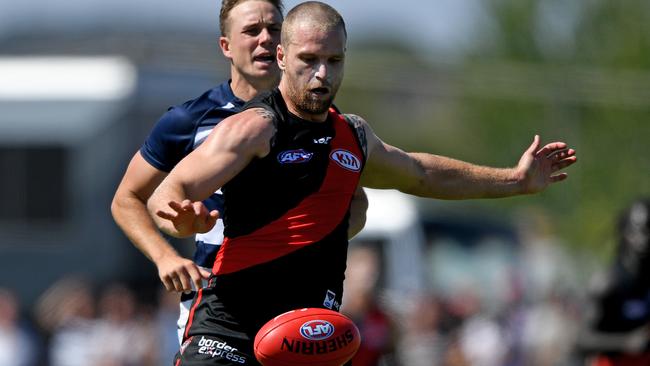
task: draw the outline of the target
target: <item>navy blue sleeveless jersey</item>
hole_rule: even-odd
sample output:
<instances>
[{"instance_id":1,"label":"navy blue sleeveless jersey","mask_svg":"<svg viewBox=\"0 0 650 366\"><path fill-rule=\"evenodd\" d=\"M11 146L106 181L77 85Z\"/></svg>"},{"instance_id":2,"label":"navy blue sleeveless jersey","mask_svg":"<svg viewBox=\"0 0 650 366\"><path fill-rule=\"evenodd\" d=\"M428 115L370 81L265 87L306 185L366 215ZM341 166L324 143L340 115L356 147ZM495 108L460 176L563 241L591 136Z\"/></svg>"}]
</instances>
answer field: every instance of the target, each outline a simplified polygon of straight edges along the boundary
<instances>
[{"instance_id":1,"label":"navy blue sleeveless jersey","mask_svg":"<svg viewBox=\"0 0 650 366\"><path fill-rule=\"evenodd\" d=\"M229 80L195 98L184 103L170 108L159 120L146 140L140 150L142 157L155 168L165 172L170 172L177 163L202 143L216 125L224 119L241 111L245 103L234 95L230 86ZM196 249L193 260L201 267L211 268L214 262L216 253L223 240L223 222L220 219L210 232L196 235ZM218 191L203 202L208 209L223 211L223 199L222 194Z\"/></svg>"}]
</instances>

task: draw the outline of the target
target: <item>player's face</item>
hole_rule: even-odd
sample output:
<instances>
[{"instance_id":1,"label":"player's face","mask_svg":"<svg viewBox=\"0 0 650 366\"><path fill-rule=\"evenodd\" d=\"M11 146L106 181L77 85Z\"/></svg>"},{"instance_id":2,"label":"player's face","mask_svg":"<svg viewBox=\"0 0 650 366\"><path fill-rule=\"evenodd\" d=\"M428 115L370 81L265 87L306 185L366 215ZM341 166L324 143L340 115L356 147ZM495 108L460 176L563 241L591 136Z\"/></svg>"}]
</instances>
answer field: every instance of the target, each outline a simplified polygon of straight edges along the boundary
<instances>
[{"instance_id":1,"label":"player's face","mask_svg":"<svg viewBox=\"0 0 650 366\"><path fill-rule=\"evenodd\" d=\"M231 60L235 72L245 79L253 82L267 79L276 83L280 75L276 60L276 49L280 39L282 15L270 2L255 0L250 0L235 6L231 11L228 17L228 33L226 37L221 37L220 42L224 55Z\"/></svg>"},{"instance_id":2,"label":"player's face","mask_svg":"<svg viewBox=\"0 0 650 366\"><path fill-rule=\"evenodd\" d=\"M326 116L327 110L331 105L343 79L346 37L343 28L327 30L320 29L307 21L295 25L291 41L285 49L281 45L278 50L278 58L284 74L282 83L286 83L286 90L288 99L294 106L300 117L311 120L323 120Z\"/></svg>"}]
</instances>

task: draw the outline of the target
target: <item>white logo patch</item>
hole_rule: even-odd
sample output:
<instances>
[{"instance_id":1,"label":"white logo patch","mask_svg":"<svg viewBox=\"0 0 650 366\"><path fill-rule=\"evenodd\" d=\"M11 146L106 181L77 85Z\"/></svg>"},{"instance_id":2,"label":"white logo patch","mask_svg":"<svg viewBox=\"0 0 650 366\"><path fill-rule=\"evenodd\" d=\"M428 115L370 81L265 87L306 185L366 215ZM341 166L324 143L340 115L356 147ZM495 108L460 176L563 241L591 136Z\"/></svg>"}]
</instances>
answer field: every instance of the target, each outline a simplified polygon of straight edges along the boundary
<instances>
[{"instance_id":1,"label":"white logo patch","mask_svg":"<svg viewBox=\"0 0 650 366\"><path fill-rule=\"evenodd\" d=\"M361 171L361 163L360 159L350 152L346 150L342 149L337 149L330 154L330 158L336 162L337 164L346 169L355 172Z\"/></svg>"},{"instance_id":2,"label":"white logo patch","mask_svg":"<svg viewBox=\"0 0 650 366\"><path fill-rule=\"evenodd\" d=\"M316 144L328 144L332 139L332 137L328 136L326 137L319 138L317 139L313 139L313 143Z\"/></svg>"},{"instance_id":3,"label":"white logo patch","mask_svg":"<svg viewBox=\"0 0 650 366\"><path fill-rule=\"evenodd\" d=\"M221 358L226 359L230 361L242 364L246 363L246 358L238 353L238 349L230 346L226 342L215 340L202 336L197 345L198 349L197 352L198 354L210 356L212 358Z\"/></svg>"}]
</instances>

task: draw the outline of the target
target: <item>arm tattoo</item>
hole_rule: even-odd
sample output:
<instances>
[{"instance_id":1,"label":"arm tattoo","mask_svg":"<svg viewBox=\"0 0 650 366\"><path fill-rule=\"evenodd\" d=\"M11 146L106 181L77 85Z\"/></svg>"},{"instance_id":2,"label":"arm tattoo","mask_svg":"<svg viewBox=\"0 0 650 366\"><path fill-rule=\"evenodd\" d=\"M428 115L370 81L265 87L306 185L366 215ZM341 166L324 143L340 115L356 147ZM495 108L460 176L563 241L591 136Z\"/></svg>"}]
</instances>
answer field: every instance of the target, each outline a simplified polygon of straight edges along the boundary
<instances>
[{"instance_id":1,"label":"arm tattoo","mask_svg":"<svg viewBox=\"0 0 650 366\"><path fill-rule=\"evenodd\" d=\"M272 112L271 111L261 107L257 108L254 109L255 113L256 113L263 118L272 122L275 127L275 131L269 142L269 143L272 148L275 144L277 130L278 126L278 122L276 118L276 114Z\"/></svg>"},{"instance_id":2,"label":"arm tattoo","mask_svg":"<svg viewBox=\"0 0 650 366\"><path fill-rule=\"evenodd\" d=\"M255 111L257 114L266 119L268 119L274 121L275 119L275 114L268 110L264 108L256 108Z\"/></svg>"},{"instance_id":3,"label":"arm tattoo","mask_svg":"<svg viewBox=\"0 0 650 366\"><path fill-rule=\"evenodd\" d=\"M367 158L368 151L367 150L367 142L366 133L363 122L362 118L356 115L352 114L343 114L344 118L352 125L356 133L360 144L364 154Z\"/></svg>"}]
</instances>

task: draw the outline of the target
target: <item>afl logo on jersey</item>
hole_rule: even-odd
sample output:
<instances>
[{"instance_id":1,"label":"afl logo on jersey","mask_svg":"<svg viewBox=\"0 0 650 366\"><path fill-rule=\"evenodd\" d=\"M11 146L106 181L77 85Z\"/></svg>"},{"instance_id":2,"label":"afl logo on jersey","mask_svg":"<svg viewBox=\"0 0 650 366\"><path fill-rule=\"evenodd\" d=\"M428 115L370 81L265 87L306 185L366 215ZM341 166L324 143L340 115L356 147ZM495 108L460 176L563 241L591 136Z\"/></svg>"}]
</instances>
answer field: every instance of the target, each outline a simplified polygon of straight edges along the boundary
<instances>
[{"instance_id":1,"label":"afl logo on jersey","mask_svg":"<svg viewBox=\"0 0 650 366\"><path fill-rule=\"evenodd\" d=\"M337 149L330 154L330 158L336 162L340 166L351 171L357 172L361 170L361 163L359 159L355 155L350 152L346 150L341 149Z\"/></svg>"},{"instance_id":2,"label":"afl logo on jersey","mask_svg":"<svg viewBox=\"0 0 650 366\"><path fill-rule=\"evenodd\" d=\"M308 152L303 149L299 149L297 150L290 150L282 152L277 156L278 161L282 164L287 164L304 163L309 161L313 157L313 153Z\"/></svg>"}]
</instances>

